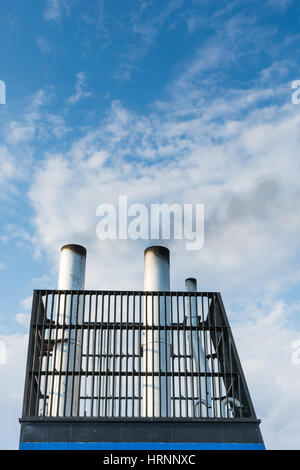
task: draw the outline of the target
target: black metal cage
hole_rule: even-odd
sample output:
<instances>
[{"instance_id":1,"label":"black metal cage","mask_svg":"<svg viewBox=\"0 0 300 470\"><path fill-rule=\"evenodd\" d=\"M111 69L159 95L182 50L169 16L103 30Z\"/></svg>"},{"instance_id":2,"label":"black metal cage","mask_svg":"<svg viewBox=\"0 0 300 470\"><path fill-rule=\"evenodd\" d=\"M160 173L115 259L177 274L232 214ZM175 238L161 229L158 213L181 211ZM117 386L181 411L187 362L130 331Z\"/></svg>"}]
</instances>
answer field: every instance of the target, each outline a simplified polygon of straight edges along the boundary
<instances>
[{"instance_id":1,"label":"black metal cage","mask_svg":"<svg viewBox=\"0 0 300 470\"><path fill-rule=\"evenodd\" d=\"M119 418L123 420L135 418L165 418L177 420L189 418L234 420L246 418L256 418L220 293L109 291L69 291L35 290L34 294L30 330L23 410L23 418L46 417L67 418Z\"/></svg>"}]
</instances>

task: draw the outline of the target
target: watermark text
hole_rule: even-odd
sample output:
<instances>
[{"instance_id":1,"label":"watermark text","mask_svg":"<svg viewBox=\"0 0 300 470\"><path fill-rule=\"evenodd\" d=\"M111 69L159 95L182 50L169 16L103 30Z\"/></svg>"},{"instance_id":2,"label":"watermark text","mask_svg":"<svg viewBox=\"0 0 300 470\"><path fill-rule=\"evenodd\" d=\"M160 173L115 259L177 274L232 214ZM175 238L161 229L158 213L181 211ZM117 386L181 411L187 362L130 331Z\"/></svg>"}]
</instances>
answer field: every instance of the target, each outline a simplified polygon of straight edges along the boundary
<instances>
[{"instance_id":1,"label":"watermark text","mask_svg":"<svg viewBox=\"0 0 300 470\"><path fill-rule=\"evenodd\" d=\"M128 205L128 201L127 196L120 196L117 205L106 203L102 203L97 208L96 215L102 219L97 223L96 231L97 237L101 240L109 239L114 240L118 239L122 240L131 239L157 240L161 239L166 240L185 240L185 246L186 250L199 250L203 247L204 241L204 204L181 204L177 203L169 204L165 203L161 204L151 204L149 209L147 205L140 203L135 203Z\"/></svg>"},{"instance_id":2,"label":"watermark text","mask_svg":"<svg viewBox=\"0 0 300 470\"><path fill-rule=\"evenodd\" d=\"M6 85L4 81L2 80L0 80L0 104L6 104Z\"/></svg>"}]
</instances>

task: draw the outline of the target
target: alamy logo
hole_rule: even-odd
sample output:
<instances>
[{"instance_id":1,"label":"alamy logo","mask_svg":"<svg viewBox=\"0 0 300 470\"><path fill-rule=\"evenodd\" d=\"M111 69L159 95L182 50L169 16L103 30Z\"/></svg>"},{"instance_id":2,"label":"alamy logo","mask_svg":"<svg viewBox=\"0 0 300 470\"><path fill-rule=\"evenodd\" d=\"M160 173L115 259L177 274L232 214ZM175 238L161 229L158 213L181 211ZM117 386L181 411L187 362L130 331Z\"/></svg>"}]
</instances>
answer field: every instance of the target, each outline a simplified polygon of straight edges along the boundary
<instances>
[{"instance_id":1,"label":"alamy logo","mask_svg":"<svg viewBox=\"0 0 300 470\"><path fill-rule=\"evenodd\" d=\"M292 354L292 364L295 365L300 365L300 340L297 340L293 342L291 347L295 350L294 351Z\"/></svg>"},{"instance_id":2,"label":"alamy logo","mask_svg":"<svg viewBox=\"0 0 300 470\"><path fill-rule=\"evenodd\" d=\"M4 81L0 80L0 104L6 104L6 85Z\"/></svg>"},{"instance_id":3,"label":"alamy logo","mask_svg":"<svg viewBox=\"0 0 300 470\"><path fill-rule=\"evenodd\" d=\"M169 204L150 204L150 210L145 204L139 203L135 203L128 206L127 196L119 196L118 206L104 202L97 207L96 215L102 218L97 224L96 233L98 238L102 240L109 239L113 240L120 239L132 239L157 240L161 239L166 240L187 240L185 244L186 250L199 250L203 247L204 241L204 204L182 204L177 203Z\"/></svg>"},{"instance_id":4,"label":"alamy logo","mask_svg":"<svg viewBox=\"0 0 300 470\"><path fill-rule=\"evenodd\" d=\"M293 104L300 104L300 80L294 80L292 83L291 87L297 91L292 92L291 100Z\"/></svg>"},{"instance_id":5,"label":"alamy logo","mask_svg":"<svg viewBox=\"0 0 300 470\"><path fill-rule=\"evenodd\" d=\"M2 365L6 364L6 345L4 341L2 340L0 340L0 365Z\"/></svg>"}]
</instances>

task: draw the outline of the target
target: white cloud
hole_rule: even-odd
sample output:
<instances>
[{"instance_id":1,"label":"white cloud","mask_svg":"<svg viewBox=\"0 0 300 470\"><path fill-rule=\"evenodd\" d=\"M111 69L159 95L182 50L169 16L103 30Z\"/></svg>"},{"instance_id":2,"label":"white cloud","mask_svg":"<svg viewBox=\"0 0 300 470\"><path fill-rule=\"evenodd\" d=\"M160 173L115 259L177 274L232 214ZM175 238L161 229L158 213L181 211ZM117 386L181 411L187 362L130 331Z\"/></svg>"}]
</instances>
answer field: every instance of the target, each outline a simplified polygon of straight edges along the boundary
<instances>
[{"instance_id":1,"label":"white cloud","mask_svg":"<svg viewBox=\"0 0 300 470\"><path fill-rule=\"evenodd\" d=\"M69 13L70 8L66 0L47 0L46 5L46 7L44 13L45 18L50 21L54 21L58 23L61 21L64 15Z\"/></svg>"},{"instance_id":2,"label":"white cloud","mask_svg":"<svg viewBox=\"0 0 300 470\"><path fill-rule=\"evenodd\" d=\"M300 327L296 331L289 325L292 314L300 315L300 305L291 303L290 305L277 301L258 301L249 308L246 301L240 306L248 318L233 324L233 331L237 340L237 346L254 403L258 417L263 419L261 428L267 449L299 449L299 431L300 413L298 404L300 391L300 366L294 365L292 361L292 342L300 339Z\"/></svg>"},{"instance_id":3,"label":"white cloud","mask_svg":"<svg viewBox=\"0 0 300 470\"><path fill-rule=\"evenodd\" d=\"M44 143L54 138L60 140L73 130L67 125L63 116L48 111L47 106L52 96L49 91L40 90L24 100L23 107L21 112L15 112L8 108L4 112L4 124L0 130L0 198L6 200L11 200L12 195L18 195L17 183L19 180L28 181L31 176L32 167L36 156L39 160L41 156L37 154L37 143L43 141Z\"/></svg>"},{"instance_id":4,"label":"white cloud","mask_svg":"<svg viewBox=\"0 0 300 470\"><path fill-rule=\"evenodd\" d=\"M69 97L68 102L69 104L73 104L77 103L81 99L89 97L92 93L86 90L85 89L85 85L86 77L84 72L79 72L77 75L77 82L75 88L75 94Z\"/></svg>"},{"instance_id":5,"label":"white cloud","mask_svg":"<svg viewBox=\"0 0 300 470\"><path fill-rule=\"evenodd\" d=\"M297 177L298 167L298 128L300 124L299 116L292 107L267 107L249 113L242 119L216 123L213 118L221 109L224 116L248 105L241 97L213 101L206 111L206 116L195 116L179 121L173 113L163 117L152 114L148 117L134 115L117 103L113 104L111 113L99 127L74 143L67 155L52 155L38 172L31 190L31 196L37 215L36 223L43 247L50 249L58 246L67 239L79 238L97 251L102 252L101 244L95 237L95 209L102 202L114 202L120 194L128 195L130 200L149 203L158 201L183 202L204 202L206 207L206 239L204 251L199 255L208 280L228 283L227 279L237 275L235 282L246 284L259 278L268 279L273 282L276 277L276 266L282 266L277 272L278 280L288 274L282 267L299 247L297 232L300 222L294 207L299 201ZM218 256L219 272L216 280L212 262L214 256ZM111 242L125 252L124 243ZM219 143L213 143L213 135L218 135ZM150 158L152 167L150 172L148 162ZM272 287L264 284L263 289ZM256 263L260 259L258 270Z\"/></svg>"},{"instance_id":6,"label":"white cloud","mask_svg":"<svg viewBox=\"0 0 300 470\"><path fill-rule=\"evenodd\" d=\"M25 298L20 301L20 303L25 311L27 312L31 310L32 300L32 296L29 296Z\"/></svg>"},{"instance_id":7,"label":"white cloud","mask_svg":"<svg viewBox=\"0 0 300 470\"><path fill-rule=\"evenodd\" d=\"M30 319L30 315L25 313L18 313L15 317L16 322L23 327L27 329L29 326Z\"/></svg>"},{"instance_id":8,"label":"white cloud","mask_svg":"<svg viewBox=\"0 0 300 470\"><path fill-rule=\"evenodd\" d=\"M293 0L268 0L268 4L271 6L276 8L282 11L283 11L291 4Z\"/></svg>"},{"instance_id":9,"label":"white cloud","mask_svg":"<svg viewBox=\"0 0 300 470\"><path fill-rule=\"evenodd\" d=\"M51 47L47 40L46 39L42 37L38 37L36 41L37 46L38 46L42 53L46 54L50 52L51 51Z\"/></svg>"},{"instance_id":10,"label":"white cloud","mask_svg":"<svg viewBox=\"0 0 300 470\"><path fill-rule=\"evenodd\" d=\"M67 126L63 117L59 115L48 113L46 116L46 120L49 131L53 135L58 139L61 139L67 135L72 129L68 126Z\"/></svg>"},{"instance_id":11,"label":"white cloud","mask_svg":"<svg viewBox=\"0 0 300 470\"><path fill-rule=\"evenodd\" d=\"M28 99L23 111L20 115L15 116L8 114L6 120L6 125L1 129L3 137L3 144L10 148L10 150L15 152L20 149L20 146L24 146L24 144L31 143L32 139L36 137L42 130L41 121L41 107L47 102L48 96L46 92L42 90L35 93ZM23 156L23 161L25 160Z\"/></svg>"},{"instance_id":12,"label":"white cloud","mask_svg":"<svg viewBox=\"0 0 300 470\"><path fill-rule=\"evenodd\" d=\"M123 27L128 29L129 34L133 34L135 37L135 44L126 45L126 51L123 55L120 66L118 68L115 73L115 78L122 81L130 79L133 70L138 69L138 63L149 51L155 42L158 35L162 28L166 26L171 17L181 8L184 3L184 0L169 0L163 8L159 8L157 13L149 12L149 9L154 6L152 2L143 2L138 6L134 4L133 8L129 10L124 22Z\"/></svg>"},{"instance_id":13,"label":"white cloud","mask_svg":"<svg viewBox=\"0 0 300 470\"><path fill-rule=\"evenodd\" d=\"M13 190L11 182L16 178L20 177L20 171L17 166L14 157L8 149L8 148L2 145L0 147L0 198L4 198L7 197L7 193Z\"/></svg>"},{"instance_id":14,"label":"white cloud","mask_svg":"<svg viewBox=\"0 0 300 470\"><path fill-rule=\"evenodd\" d=\"M6 424L0 427L0 445L1 449L14 449L18 448L20 428L18 420L21 416L26 362L27 354L27 335L1 335L0 338L4 343L6 347L6 364L0 364L0 408L1 422Z\"/></svg>"},{"instance_id":15,"label":"white cloud","mask_svg":"<svg viewBox=\"0 0 300 470\"><path fill-rule=\"evenodd\" d=\"M25 244L30 247L33 251L33 257L39 257L40 253L38 246L38 241L36 237L28 232L18 225L8 224L2 228L2 234L0 231L0 240L4 243L14 240L18 245L23 245Z\"/></svg>"}]
</instances>

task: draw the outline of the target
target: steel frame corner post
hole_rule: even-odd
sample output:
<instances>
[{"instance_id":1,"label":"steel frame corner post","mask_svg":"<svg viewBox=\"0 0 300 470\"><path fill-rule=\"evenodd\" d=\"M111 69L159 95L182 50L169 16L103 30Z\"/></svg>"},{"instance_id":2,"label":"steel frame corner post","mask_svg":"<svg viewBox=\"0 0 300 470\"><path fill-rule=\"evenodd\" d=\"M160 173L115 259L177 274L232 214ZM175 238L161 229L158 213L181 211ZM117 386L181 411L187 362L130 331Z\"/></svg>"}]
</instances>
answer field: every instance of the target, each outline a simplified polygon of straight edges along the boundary
<instances>
[{"instance_id":1,"label":"steel frame corner post","mask_svg":"<svg viewBox=\"0 0 300 470\"><path fill-rule=\"evenodd\" d=\"M37 328L38 318L39 304L41 300L41 295L40 291L34 290L33 294L31 315L29 335L28 345L27 360L25 377L24 396L23 400L22 417L35 415L35 405L37 398L37 390L35 391L33 390L34 386L34 380L35 366L38 359L37 354L36 348L37 338Z\"/></svg>"},{"instance_id":2,"label":"steel frame corner post","mask_svg":"<svg viewBox=\"0 0 300 470\"><path fill-rule=\"evenodd\" d=\"M220 314L225 325L228 333L229 342L228 347L232 352L231 357L233 370L239 373L240 381L240 396L242 403L248 404L246 409L240 409L240 413L245 417L249 417L257 419L255 411L251 397L243 370L233 336L221 295L222 294L218 293L216 295L218 303L218 306L220 310Z\"/></svg>"}]
</instances>

